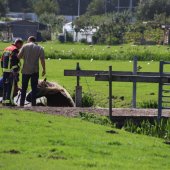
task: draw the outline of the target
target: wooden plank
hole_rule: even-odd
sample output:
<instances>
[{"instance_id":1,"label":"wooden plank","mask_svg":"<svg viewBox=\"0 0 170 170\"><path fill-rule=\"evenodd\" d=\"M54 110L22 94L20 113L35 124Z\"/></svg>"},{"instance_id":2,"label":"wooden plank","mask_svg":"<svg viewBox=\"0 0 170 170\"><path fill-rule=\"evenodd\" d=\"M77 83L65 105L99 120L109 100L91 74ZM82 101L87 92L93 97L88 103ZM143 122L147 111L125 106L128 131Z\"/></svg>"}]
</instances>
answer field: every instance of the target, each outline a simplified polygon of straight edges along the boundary
<instances>
[{"instance_id":1,"label":"wooden plank","mask_svg":"<svg viewBox=\"0 0 170 170\"><path fill-rule=\"evenodd\" d=\"M135 75L112 75L112 81L121 82L141 82L146 83L144 82L149 83L160 83L158 82L166 83L170 83L170 77L153 76ZM109 75L96 75L95 80L98 81L109 81Z\"/></svg>"},{"instance_id":2,"label":"wooden plank","mask_svg":"<svg viewBox=\"0 0 170 170\"><path fill-rule=\"evenodd\" d=\"M111 120L112 117L112 66L109 66L109 116Z\"/></svg>"},{"instance_id":3,"label":"wooden plank","mask_svg":"<svg viewBox=\"0 0 170 170\"><path fill-rule=\"evenodd\" d=\"M74 70L64 70L64 76L73 76L88 77L95 77L95 75L100 74L108 74L108 71L87 70L82 70L78 71ZM154 76L158 76L161 74L157 72L137 72L137 75L143 75ZM112 71L113 76L114 75L116 74L123 75L133 75L133 72L125 71ZM170 76L170 73L164 73L164 75Z\"/></svg>"},{"instance_id":4,"label":"wooden plank","mask_svg":"<svg viewBox=\"0 0 170 170\"><path fill-rule=\"evenodd\" d=\"M137 89L137 83L135 82L133 82L133 88L132 93L133 91L132 96L132 108L136 108L136 103ZM137 57L134 57L133 60L133 75L137 75L137 68L138 62Z\"/></svg>"}]
</instances>

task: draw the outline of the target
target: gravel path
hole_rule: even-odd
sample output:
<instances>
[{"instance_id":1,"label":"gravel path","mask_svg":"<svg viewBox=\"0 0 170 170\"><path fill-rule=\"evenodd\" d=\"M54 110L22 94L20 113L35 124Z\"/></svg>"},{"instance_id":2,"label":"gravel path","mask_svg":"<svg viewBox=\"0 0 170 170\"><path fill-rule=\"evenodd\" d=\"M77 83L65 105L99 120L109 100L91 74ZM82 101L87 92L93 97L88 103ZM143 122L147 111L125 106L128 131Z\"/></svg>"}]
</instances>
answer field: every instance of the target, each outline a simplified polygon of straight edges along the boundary
<instances>
[{"instance_id":1,"label":"gravel path","mask_svg":"<svg viewBox=\"0 0 170 170\"><path fill-rule=\"evenodd\" d=\"M97 113L102 115L106 115L107 117L109 111L108 109L100 108L68 108L50 107L28 107L22 108L16 107L15 109L31 111L46 113L50 114L63 115L71 117L77 116L80 112ZM132 109L126 108L128 109L119 108L115 108L117 109L113 109L113 116L128 116L126 117L130 116L143 117L147 116L150 117L157 116L157 109ZM168 117L170 117L170 110L163 110L163 116Z\"/></svg>"}]
</instances>

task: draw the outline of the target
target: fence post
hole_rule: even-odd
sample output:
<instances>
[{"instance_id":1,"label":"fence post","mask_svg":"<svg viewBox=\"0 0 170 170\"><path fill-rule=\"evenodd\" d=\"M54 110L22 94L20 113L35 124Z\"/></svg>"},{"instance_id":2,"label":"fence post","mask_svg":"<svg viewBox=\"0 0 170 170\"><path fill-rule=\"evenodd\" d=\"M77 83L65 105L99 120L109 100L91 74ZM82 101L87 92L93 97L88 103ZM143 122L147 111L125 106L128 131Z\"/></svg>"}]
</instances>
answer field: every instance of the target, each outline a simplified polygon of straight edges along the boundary
<instances>
[{"instance_id":1,"label":"fence post","mask_svg":"<svg viewBox=\"0 0 170 170\"><path fill-rule=\"evenodd\" d=\"M160 77L159 87L158 96L158 121L160 121L162 114L162 81ZM160 76L164 75L163 74L163 61L160 61L159 68Z\"/></svg>"},{"instance_id":2,"label":"fence post","mask_svg":"<svg viewBox=\"0 0 170 170\"><path fill-rule=\"evenodd\" d=\"M137 95L136 91L137 87L137 83L135 82L133 82L133 92L132 96L133 94L132 103L132 108L136 108L136 93ZM137 73L137 64L138 60L136 56L133 58L133 75L136 75Z\"/></svg>"},{"instance_id":3,"label":"fence post","mask_svg":"<svg viewBox=\"0 0 170 170\"><path fill-rule=\"evenodd\" d=\"M109 66L109 116L111 120L112 118L112 66Z\"/></svg>"},{"instance_id":4,"label":"fence post","mask_svg":"<svg viewBox=\"0 0 170 170\"><path fill-rule=\"evenodd\" d=\"M75 92L75 101L76 107L81 107L82 105L82 86L80 86L80 76L77 76L77 82ZM78 62L76 68L77 74L78 72L79 70L80 72L80 66Z\"/></svg>"}]
</instances>

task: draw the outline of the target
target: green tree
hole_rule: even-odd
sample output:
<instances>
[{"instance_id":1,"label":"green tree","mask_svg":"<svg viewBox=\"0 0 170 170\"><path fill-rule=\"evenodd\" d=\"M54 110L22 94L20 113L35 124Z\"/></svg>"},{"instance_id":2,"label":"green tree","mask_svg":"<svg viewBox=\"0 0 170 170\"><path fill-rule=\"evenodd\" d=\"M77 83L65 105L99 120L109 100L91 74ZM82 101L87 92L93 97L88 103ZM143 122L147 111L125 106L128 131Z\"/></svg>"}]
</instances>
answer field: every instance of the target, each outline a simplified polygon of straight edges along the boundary
<instances>
[{"instance_id":1,"label":"green tree","mask_svg":"<svg viewBox=\"0 0 170 170\"><path fill-rule=\"evenodd\" d=\"M105 4L104 0L93 0L89 5L87 11L90 15L94 15L103 14L105 11L105 6L104 8Z\"/></svg>"},{"instance_id":2,"label":"green tree","mask_svg":"<svg viewBox=\"0 0 170 170\"><path fill-rule=\"evenodd\" d=\"M1 17L5 16L7 8L6 9L6 5L7 7L6 2L7 4L6 0L0 0L0 17Z\"/></svg>"},{"instance_id":3,"label":"green tree","mask_svg":"<svg viewBox=\"0 0 170 170\"><path fill-rule=\"evenodd\" d=\"M46 13L57 14L59 13L59 6L57 0L35 0L37 1L33 0L32 0L33 6L35 13L39 16L46 12Z\"/></svg>"},{"instance_id":4,"label":"green tree","mask_svg":"<svg viewBox=\"0 0 170 170\"><path fill-rule=\"evenodd\" d=\"M115 8L115 1L117 0L92 0L92 1L89 5L87 9L87 13L91 15L99 15L101 14L113 12L113 11Z\"/></svg>"},{"instance_id":5,"label":"green tree","mask_svg":"<svg viewBox=\"0 0 170 170\"><path fill-rule=\"evenodd\" d=\"M170 0L141 0L138 5L137 10L137 17L141 20L153 20L156 14L157 15L164 13L166 17L167 16L170 16Z\"/></svg>"},{"instance_id":6,"label":"green tree","mask_svg":"<svg viewBox=\"0 0 170 170\"><path fill-rule=\"evenodd\" d=\"M53 33L56 32L54 31L61 32L62 30L62 26L65 20L65 18L61 16L57 16L57 15L53 13L48 13L46 12L41 15L40 16L39 20L41 21L39 22L43 22L42 23L50 25Z\"/></svg>"}]
</instances>

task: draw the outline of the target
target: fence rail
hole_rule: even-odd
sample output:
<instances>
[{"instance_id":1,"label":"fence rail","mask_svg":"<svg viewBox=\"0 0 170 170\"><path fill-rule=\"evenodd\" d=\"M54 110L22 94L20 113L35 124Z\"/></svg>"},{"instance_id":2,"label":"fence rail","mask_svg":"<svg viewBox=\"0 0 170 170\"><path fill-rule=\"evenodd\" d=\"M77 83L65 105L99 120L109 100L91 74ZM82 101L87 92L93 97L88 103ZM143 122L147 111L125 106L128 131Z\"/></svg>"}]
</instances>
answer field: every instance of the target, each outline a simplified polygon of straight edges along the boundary
<instances>
[{"instance_id":1,"label":"fence rail","mask_svg":"<svg viewBox=\"0 0 170 170\"><path fill-rule=\"evenodd\" d=\"M76 76L77 78L76 93L76 105L77 107L81 107L82 93L82 88L80 85L80 77L95 77L96 82L97 81L108 81L109 85L109 114L111 119L112 117L112 82L116 81L119 82L132 82L133 84L133 92L132 97L133 95L132 104L133 108L136 108L136 95L137 89L136 84L139 83L157 83L159 84L158 93L158 120L160 120L162 113L162 109L165 109L162 106L163 101L165 103L162 98L165 97L162 93L164 92L163 85L170 85L170 73L168 72L164 72L163 66L166 64L170 64L170 62L162 61L160 61L160 63L159 72L137 72L137 57L134 57L133 64L133 72L125 71L112 71L112 66L110 66L108 71L94 70L80 70L80 67L78 62L77 65L76 70L64 70L64 76ZM170 103L170 101L166 101L166 103ZM169 110L170 107L165 107Z\"/></svg>"}]
</instances>

